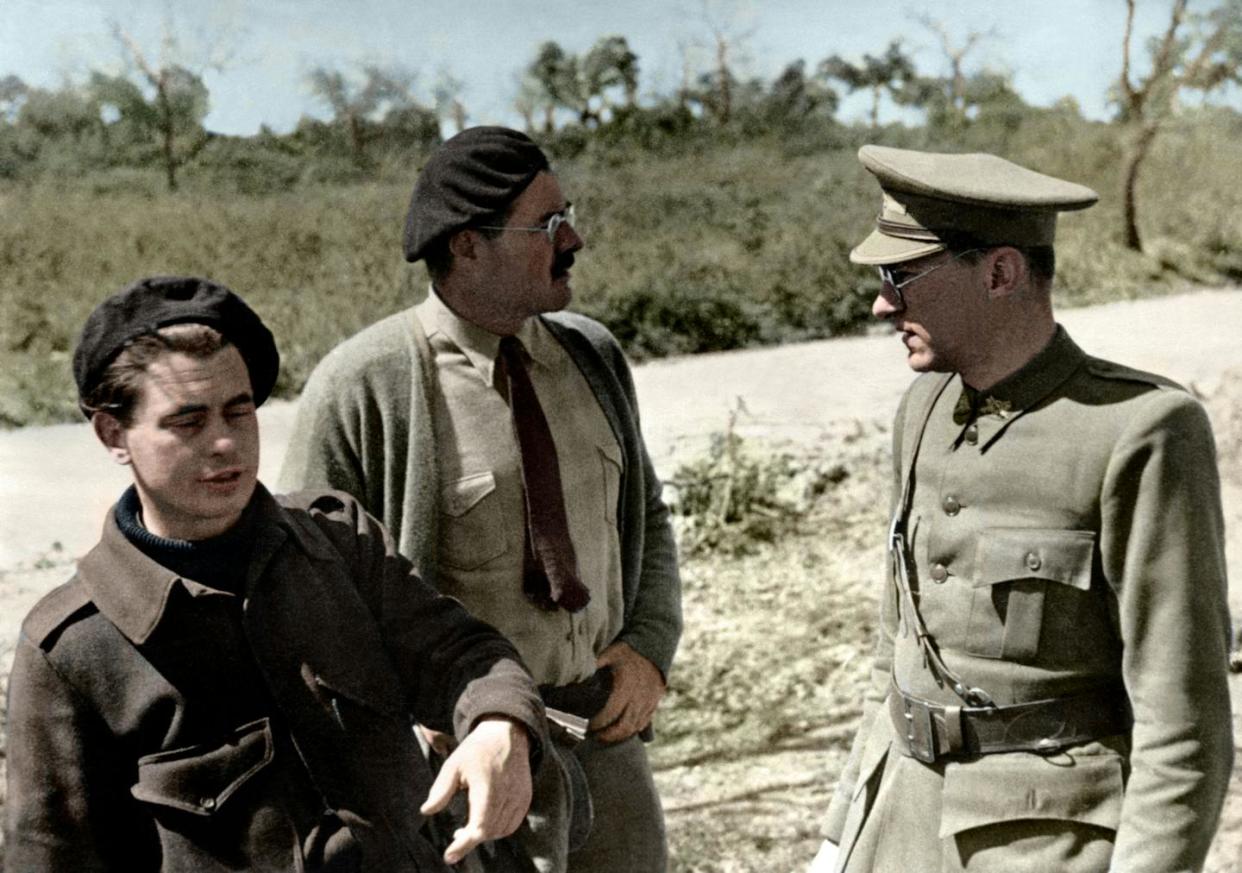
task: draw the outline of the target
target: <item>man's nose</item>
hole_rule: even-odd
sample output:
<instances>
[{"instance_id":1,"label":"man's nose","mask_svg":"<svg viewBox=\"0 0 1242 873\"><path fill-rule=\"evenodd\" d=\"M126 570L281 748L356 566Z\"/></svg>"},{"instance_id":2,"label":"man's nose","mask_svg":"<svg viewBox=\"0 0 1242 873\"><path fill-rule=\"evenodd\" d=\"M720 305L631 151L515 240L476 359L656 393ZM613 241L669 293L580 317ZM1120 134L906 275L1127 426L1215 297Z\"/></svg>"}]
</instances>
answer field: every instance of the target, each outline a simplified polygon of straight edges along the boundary
<instances>
[{"instance_id":1,"label":"man's nose","mask_svg":"<svg viewBox=\"0 0 1242 873\"><path fill-rule=\"evenodd\" d=\"M214 420L210 426L210 430L208 434L209 446L213 454L227 454L235 449L236 441L236 432L224 418L220 417Z\"/></svg>"},{"instance_id":2,"label":"man's nose","mask_svg":"<svg viewBox=\"0 0 1242 873\"><path fill-rule=\"evenodd\" d=\"M562 226L563 230L561 234L565 244L562 246L558 246L558 253L572 252L576 252L582 249L585 245L585 240L579 233L572 223L567 223Z\"/></svg>"},{"instance_id":3,"label":"man's nose","mask_svg":"<svg viewBox=\"0 0 1242 873\"><path fill-rule=\"evenodd\" d=\"M904 308L900 306L881 290L875 297L871 310L873 316L879 319L887 319L892 317Z\"/></svg>"}]
</instances>

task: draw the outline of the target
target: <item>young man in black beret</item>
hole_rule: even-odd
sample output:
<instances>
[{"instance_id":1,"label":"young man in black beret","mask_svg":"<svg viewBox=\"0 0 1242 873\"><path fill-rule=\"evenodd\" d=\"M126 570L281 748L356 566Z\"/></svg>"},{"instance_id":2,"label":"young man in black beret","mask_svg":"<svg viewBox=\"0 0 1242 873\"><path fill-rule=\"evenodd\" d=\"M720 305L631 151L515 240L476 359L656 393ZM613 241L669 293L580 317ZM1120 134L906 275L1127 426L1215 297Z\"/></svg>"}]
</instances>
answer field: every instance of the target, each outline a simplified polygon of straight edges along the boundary
<instances>
[{"instance_id":1,"label":"young man in black beret","mask_svg":"<svg viewBox=\"0 0 1242 873\"><path fill-rule=\"evenodd\" d=\"M73 579L44 598L24 621L9 683L6 866L13 871L432 871L443 873L482 843L511 833L521 822L530 800L530 762L547 743L541 702L514 649L492 629L420 580L380 525L346 494L322 492L275 498L256 480L259 446L256 411L275 383L279 357L271 334L240 297L206 279L144 279L105 301L89 317L73 359L80 404L113 459L132 468L135 481L108 515L100 543L83 558ZM462 788L468 793L469 816L441 857L419 828ZM433 783L411 725L414 719L461 740Z\"/></svg>"},{"instance_id":2,"label":"young man in black beret","mask_svg":"<svg viewBox=\"0 0 1242 873\"><path fill-rule=\"evenodd\" d=\"M589 722L588 737L575 750L589 784L596 821L587 843L568 857L569 871L660 873L667 866L663 818L642 741L661 697L681 631L680 589L674 539L642 436L631 374L615 339L596 321L560 311L571 302L570 270L584 242L574 227L572 209L540 148L520 131L482 126L458 133L433 154L416 182L407 218L404 245L407 261L425 260L433 284L424 303L374 324L333 351L314 371L304 391L281 479L286 486L330 486L350 492L394 531L400 549L431 582L512 639L549 703ZM532 819L557 820L556 786L536 785ZM564 846L542 845L534 853L541 871L565 870Z\"/></svg>"}]
</instances>

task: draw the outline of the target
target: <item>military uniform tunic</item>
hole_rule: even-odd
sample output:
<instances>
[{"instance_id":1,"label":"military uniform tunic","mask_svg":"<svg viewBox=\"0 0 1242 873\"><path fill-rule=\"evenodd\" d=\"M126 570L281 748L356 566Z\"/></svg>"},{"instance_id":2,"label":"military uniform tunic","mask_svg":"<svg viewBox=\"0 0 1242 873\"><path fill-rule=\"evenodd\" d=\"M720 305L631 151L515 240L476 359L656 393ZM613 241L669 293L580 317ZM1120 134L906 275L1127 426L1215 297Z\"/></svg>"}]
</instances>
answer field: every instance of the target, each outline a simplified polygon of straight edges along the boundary
<instances>
[{"instance_id":1,"label":"military uniform tunic","mask_svg":"<svg viewBox=\"0 0 1242 873\"><path fill-rule=\"evenodd\" d=\"M1099 692L1102 705L1118 687L1133 714L1133 730L1045 754L1020 751L922 763L900 752L884 698L893 683L910 695L950 706L963 702L928 669L914 636L899 628L898 587L889 577L882 598L873 698L829 812L828 838L840 844L840 869L880 871L918 869L1190 871L1200 868L1212 837L1232 765L1231 720L1226 668L1229 634L1220 496L1212 432L1200 403L1169 381L1085 355L1060 327L1053 339L1030 363L973 403L959 376L927 375L916 380L904 399L893 430L896 490L913 461L912 495L906 521L915 600L947 666L1002 705ZM926 419L920 447L913 446Z\"/></svg>"}]
</instances>

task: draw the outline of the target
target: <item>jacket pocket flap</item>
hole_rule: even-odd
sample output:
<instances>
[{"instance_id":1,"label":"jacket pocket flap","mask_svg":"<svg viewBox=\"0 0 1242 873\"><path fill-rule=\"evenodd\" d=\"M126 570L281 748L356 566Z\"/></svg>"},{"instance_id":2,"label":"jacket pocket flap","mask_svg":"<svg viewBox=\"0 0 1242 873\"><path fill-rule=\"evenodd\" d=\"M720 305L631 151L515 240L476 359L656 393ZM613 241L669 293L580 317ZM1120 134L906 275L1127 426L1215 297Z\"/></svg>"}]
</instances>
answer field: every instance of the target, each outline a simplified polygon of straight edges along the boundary
<instances>
[{"instance_id":1,"label":"jacket pocket flap","mask_svg":"<svg viewBox=\"0 0 1242 873\"><path fill-rule=\"evenodd\" d=\"M268 718L263 718L240 727L221 745L202 744L148 755L138 759L138 781L131 789L131 794L138 800L208 817L218 811L243 784L271 762L273 755L273 743Z\"/></svg>"},{"instance_id":2,"label":"jacket pocket flap","mask_svg":"<svg viewBox=\"0 0 1242 873\"><path fill-rule=\"evenodd\" d=\"M949 764L945 771L942 815L939 837L943 839L969 829L1009 821L1035 819L1067 820L1115 830L1119 825L1124 784L1120 757L1112 755L1082 755L1073 757L1072 765L1066 765L1064 756L1059 756L1053 761L1028 753L986 755L978 760Z\"/></svg>"},{"instance_id":3,"label":"jacket pocket flap","mask_svg":"<svg viewBox=\"0 0 1242 873\"><path fill-rule=\"evenodd\" d=\"M444 486L442 494L443 511L453 517L459 517L465 514L485 497L494 491L496 486L493 472L487 471L459 479Z\"/></svg>"},{"instance_id":4,"label":"jacket pocket flap","mask_svg":"<svg viewBox=\"0 0 1242 873\"><path fill-rule=\"evenodd\" d=\"M1093 531L1056 529L997 528L981 531L976 558L976 587L1020 579L1041 579L1065 584L1084 591L1090 588L1095 535Z\"/></svg>"},{"instance_id":5,"label":"jacket pocket flap","mask_svg":"<svg viewBox=\"0 0 1242 873\"><path fill-rule=\"evenodd\" d=\"M854 784L851 799L856 800L862 793L880 766L885 760L892 743L893 735L892 723L888 714L888 703L886 699L875 713L865 744L860 754L858 774Z\"/></svg>"}]
</instances>

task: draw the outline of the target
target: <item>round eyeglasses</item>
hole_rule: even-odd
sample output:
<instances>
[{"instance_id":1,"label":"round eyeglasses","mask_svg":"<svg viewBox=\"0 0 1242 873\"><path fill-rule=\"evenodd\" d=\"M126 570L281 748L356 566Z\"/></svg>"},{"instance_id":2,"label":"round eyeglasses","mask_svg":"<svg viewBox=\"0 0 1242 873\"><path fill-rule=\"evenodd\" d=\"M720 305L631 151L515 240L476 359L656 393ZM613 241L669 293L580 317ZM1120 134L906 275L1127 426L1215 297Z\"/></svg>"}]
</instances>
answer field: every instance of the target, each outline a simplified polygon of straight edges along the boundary
<instances>
[{"instance_id":1,"label":"round eyeglasses","mask_svg":"<svg viewBox=\"0 0 1242 873\"><path fill-rule=\"evenodd\" d=\"M555 243L557 233L563 224L573 225L575 218L574 206L570 205L565 209L550 216L545 225L529 227L513 226L475 226L479 229L505 231L542 232L547 235L550 242Z\"/></svg>"}]
</instances>

